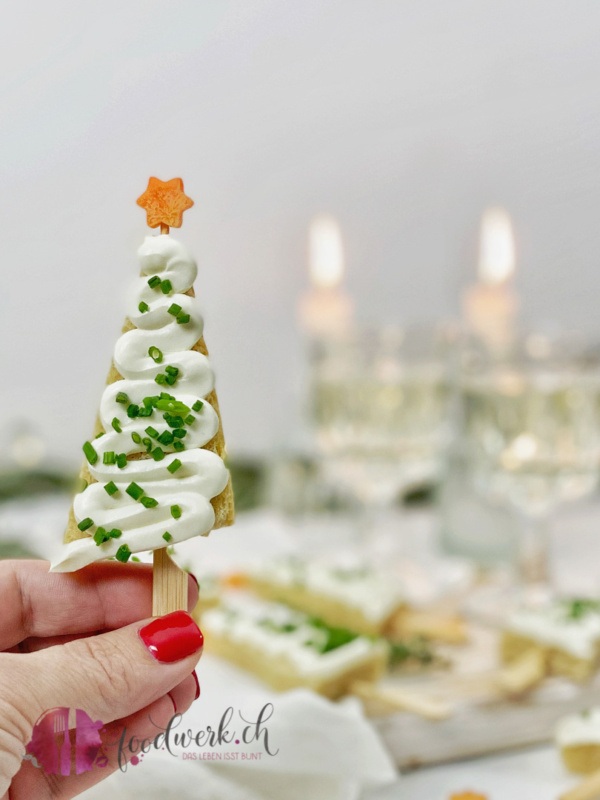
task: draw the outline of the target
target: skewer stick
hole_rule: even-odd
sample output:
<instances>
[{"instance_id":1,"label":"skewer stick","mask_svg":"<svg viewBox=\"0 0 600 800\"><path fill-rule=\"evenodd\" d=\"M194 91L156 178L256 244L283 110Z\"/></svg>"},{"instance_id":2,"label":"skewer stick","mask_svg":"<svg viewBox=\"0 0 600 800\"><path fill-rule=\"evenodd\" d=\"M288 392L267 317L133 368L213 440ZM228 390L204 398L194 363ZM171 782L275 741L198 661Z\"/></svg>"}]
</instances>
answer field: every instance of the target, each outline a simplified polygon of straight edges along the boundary
<instances>
[{"instance_id":1,"label":"skewer stick","mask_svg":"<svg viewBox=\"0 0 600 800\"><path fill-rule=\"evenodd\" d=\"M382 687L367 681L354 681L350 687L350 693L363 700L374 701L394 710L410 712L429 720L437 721L448 718L452 713L452 707L445 701L425 696L414 691L395 687Z\"/></svg>"},{"instance_id":2,"label":"skewer stick","mask_svg":"<svg viewBox=\"0 0 600 800\"><path fill-rule=\"evenodd\" d=\"M560 795L559 800L597 800L600 796L600 770L589 776L574 788Z\"/></svg>"},{"instance_id":3,"label":"skewer stick","mask_svg":"<svg viewBox=\"0 0 600 800\"><path fill-rule=\"evenodd\" d=\"M169 234L170 227L180 227L182 223L182 213L193 205L193 201L185 195L182 180L178 177L165 182L150 177L147 189L137 200L137 204L146 210L148 225L152 228L160 227L160 234ZM153 552L153 616L161 616L177 610L187 610L187 595L188 581L187 574L172 561L164 547Z\"/></svg>"}]
</instances>

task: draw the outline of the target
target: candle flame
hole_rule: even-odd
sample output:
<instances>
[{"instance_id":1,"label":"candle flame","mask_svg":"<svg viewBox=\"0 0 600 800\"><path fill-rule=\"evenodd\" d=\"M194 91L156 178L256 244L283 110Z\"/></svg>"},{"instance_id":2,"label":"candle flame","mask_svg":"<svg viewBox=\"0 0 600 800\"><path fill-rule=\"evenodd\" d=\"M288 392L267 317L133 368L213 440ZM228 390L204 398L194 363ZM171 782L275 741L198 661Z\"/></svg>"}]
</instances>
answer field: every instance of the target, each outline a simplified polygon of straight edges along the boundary
<instances>
[{"instance_id":1,"label":"candle flame","mask_svg":"<svg viewBox=\"0 0 600 800\"><path fill-rule=\"evenodd\" d=\"M479 263L479 277L485 283L493 285L499 284L507 280L514 273L515 265L515 244L511 218L505 209L498 207L486 209L482 217L480 240Z\"/></svg>"},{"instance_id":2,"label":"candle flame","mask_svg":"<svg viewBox=\"0 0 600 800\"><path fill-rule=\"evenodd\" d=\"M333 288L340 284L343 276L344 266L342 239L340 228L336 219L328 215L321 215L312 220L309 230L309 272L312 284L320 288Z\"/></svg>"}]
</instances>

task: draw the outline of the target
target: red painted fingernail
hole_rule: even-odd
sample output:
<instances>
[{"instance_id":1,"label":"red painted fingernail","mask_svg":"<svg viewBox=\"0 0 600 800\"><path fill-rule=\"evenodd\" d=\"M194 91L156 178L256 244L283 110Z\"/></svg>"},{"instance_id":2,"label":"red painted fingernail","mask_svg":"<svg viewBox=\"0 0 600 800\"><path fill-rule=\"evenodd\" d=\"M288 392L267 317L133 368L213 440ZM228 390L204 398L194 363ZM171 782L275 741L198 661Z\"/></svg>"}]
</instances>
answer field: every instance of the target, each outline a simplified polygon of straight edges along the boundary
<instances>
[{"instance_id":1,"label":"red painted fingernail","mask_svg":"<svg viewBox=\"0 0 600 800\"><path fill-rule=\"evenodd\" d=\"M196 700L200 697L201 689L200 691L200 686L197 674L195 670L191 673L194 678L196 685L196 692L194 700Z\"/></svg>"},{"instance_id":2,"label":"red painted fingernail","mask_svg":"<svg viewBox=\"0 0 600 800\"><path fill-rule=\"evenodd\" d=\"M172 663L187 657L201 650L204 642L203 635L191 616L183 611L176 611L162 617L155 619L139 630L139 634L144 644L155 659L163 663Z\"/></svg>"}]
</instances>

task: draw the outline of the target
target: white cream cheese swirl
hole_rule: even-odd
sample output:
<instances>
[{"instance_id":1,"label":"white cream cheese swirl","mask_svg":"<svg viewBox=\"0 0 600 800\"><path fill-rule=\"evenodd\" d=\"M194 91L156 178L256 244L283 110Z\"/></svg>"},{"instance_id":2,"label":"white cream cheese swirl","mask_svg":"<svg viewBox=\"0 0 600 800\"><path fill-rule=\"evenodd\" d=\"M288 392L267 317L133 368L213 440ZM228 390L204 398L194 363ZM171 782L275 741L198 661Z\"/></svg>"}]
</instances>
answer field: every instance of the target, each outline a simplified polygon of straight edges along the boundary
<instances>
[{"instance_id":1,"label":"white cream cheese swirl","mask_svg":"<svg viewBox=\"0 0 600 800\"><path fill-rule=\"evenodd\" d=\"M74 498L73 509L77 523L91 518L90 536L70 542L50 568L54 571L71 571L115 554L124 543L132 553L167 546L163 533L168 532L171 544L199 535L207 535L214 525L214 512L210 499L221 493L228 483L228 472L221 458L213 452L201 449L219 431L218 415L205 399L214 387L214 376L207 357L191 349L203 334L203 320L196 300L185 294L192 286L197 274L196 264L181 243L167 235L147 236L138 252L142 274L135 286L128 315L135 328L124 333L116 342L113 361L123 379L110 384L105 388L100 405L100 420L106 433L91 442L99 458L88 467L95 481ZM165 452L163 460L144 458L129 460L124 468L104 463L104 453L132 455L146 453L146 447L132 439L149 437L145 430L151 426L159 435L173 429L156 407L151 416L130 418L127 413L129 403L142 407L144 398L155 396L165 392L190 409L201 399L202 409L191 412L195 420L183 426L185 450L175 452L173 444L163 444L152 438L152 445ZM147 508L125 491L132 482L143 488L145 496L157 500L158 506ZM158 385L154 378L169 365L180 370L174 385ZM92 537L97 527L122 530L122 535L98 545ZM147 283L153 275L171 282L171 289L167 294ZM181 314L189 315L189 321L180 324L168 310L173 304L181 306ZM158 364L149 354L150 348L158 348L163 359ZM118 490L112 496L104 488L111 481ZM182 466L173 473L169 468L177 458ZM177 519L172 516L171 506L178 506L181 514ZM116 402L120 393L127 395L127 403Z\"/></svg>"}]
</instances>

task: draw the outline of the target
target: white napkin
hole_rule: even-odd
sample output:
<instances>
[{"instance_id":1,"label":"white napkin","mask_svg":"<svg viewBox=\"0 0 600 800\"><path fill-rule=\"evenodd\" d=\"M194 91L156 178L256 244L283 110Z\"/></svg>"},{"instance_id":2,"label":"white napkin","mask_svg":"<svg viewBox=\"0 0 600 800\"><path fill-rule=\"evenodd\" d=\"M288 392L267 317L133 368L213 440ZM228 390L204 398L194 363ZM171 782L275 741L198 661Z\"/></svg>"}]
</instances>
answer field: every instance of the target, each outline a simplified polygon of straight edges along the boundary
<instances>
[{"instance_id":1,"label":"white napkin","mask_svg":"<svg viewBox=\"0 0 600 800\"><path fill-rule=\"evenodd\" d=\"M264 726L268 729L270 751L278 753L272 756L266 755L261 741L237 745L233 743L212 747L174 748L177 758L162 752L150 753L139 766L129 767L126 773L114 775L84 795L89 800L106 800L117 796L122 800L143 797L149 800L174 796L181 800L305 800L359 800L374 789L394 782L398 777L391 760L373 728L364 717L359 701L351 698L339 703L332 703L309 691L301 689L278 695L262 689L246 696L240 704L232 703L235 713L229 728L239 734L245 725L236 714L239 709L247 720L254 720L265 703L273 703L273 714ZM179 729L204 730L208 724L215 730L226 705L214 716L215 703L205 703L202 698L189 710ZM229 752L261 753L260 760L211 761L183 759L184 750L219 754Z\"/></svg>"}]
</instances>

